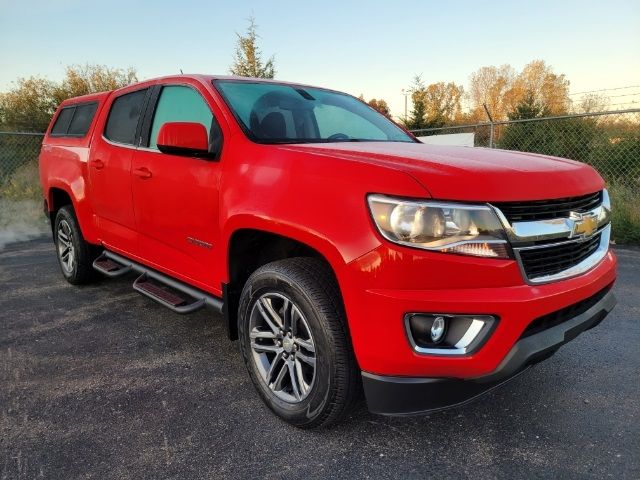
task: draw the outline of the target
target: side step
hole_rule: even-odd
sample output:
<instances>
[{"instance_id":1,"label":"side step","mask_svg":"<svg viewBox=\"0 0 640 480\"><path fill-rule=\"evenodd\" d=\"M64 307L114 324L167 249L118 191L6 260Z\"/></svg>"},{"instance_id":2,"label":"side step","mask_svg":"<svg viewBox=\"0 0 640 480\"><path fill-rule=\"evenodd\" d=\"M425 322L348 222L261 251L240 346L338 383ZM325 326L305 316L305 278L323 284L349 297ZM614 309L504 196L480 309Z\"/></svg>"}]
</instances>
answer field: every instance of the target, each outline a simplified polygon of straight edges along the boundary
<instances>
[{"instance_id":1,"label":"side step","mask_svg":"<svg viewBox=\"0 0 640 480\"><path fill-rule=\"evenodd\" d=\"M202 298L197 299L192 297L186 298L171 291L172 290L162 285L156 280L150 278L144 273L134 281L133 286L135 290L177 313L185 314L193 312L202 308L205 306L205 300Z\"/></svg>"},{"instance_id":2,"label":"side step","mask_svg":"<svg viewBox=\"0 0 640 480\"><path fill-rule=\"evenodd\" d=\"M117 277L126 274L132 270L131 266L127 266L117 263L106 256L106 252L103 252L93 263L93 268L105 275L109 277Z\"/></svg>"},{"instance_id":3,"label":"side step","mask_svg":"<svg viewBox=\"0 0 640 480\"><path fill-rule=\"evenodd\" d=\"M201 290L195 288L150 268L109 251L105 250L94 262L93 267L100 272L110 277L116 277L132 271L141 275L132 283L135 290L177 313L183 314L193 312L205 306L210 306L220 314L224 308L222 300Z\"/></svg>"}]
</instances>

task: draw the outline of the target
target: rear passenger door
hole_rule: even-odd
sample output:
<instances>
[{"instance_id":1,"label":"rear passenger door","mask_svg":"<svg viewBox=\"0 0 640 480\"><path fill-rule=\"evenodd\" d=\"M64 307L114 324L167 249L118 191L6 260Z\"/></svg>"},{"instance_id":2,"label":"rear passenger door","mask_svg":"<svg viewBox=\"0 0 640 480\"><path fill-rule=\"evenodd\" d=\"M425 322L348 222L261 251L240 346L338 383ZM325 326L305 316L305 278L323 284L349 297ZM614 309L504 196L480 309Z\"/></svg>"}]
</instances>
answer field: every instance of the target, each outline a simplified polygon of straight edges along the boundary
<instances>
[{"instance_id":1,"label":"rear passenger door","mask_svg":"<svg viewBox=\"0 0 640 480\"><path fill-rule=\"evenodd\" d=\"M219 233L219 195L220 160L173 155L159 152L156 142L161 125L168 122L198 122L211 132L212 122L216 122L212 109L206 98L207 92L196 84L164 84L155 87L147 112L140 148L136 151L132 167L132 188L136 221L140 247L147 262L202 288L219 290L219 283L214 280L214 262Z\"/></svg>"},{"instance_id":2,"label":"rear passenger door","mask_svg":"<svg viewBox=\"0 0 640 480\"><path fill-rule=\"evenodd\" d=\"M102 242L111 249L132 255L139 254L131 188L131 168L140 127L142 114L149 91L148 87L120 94L105 105L107 113L101 124L97 125L92 144L88 164L88 174L90 185L90 195L96 227L100 233Z\"/></svg>"}]
</instances>

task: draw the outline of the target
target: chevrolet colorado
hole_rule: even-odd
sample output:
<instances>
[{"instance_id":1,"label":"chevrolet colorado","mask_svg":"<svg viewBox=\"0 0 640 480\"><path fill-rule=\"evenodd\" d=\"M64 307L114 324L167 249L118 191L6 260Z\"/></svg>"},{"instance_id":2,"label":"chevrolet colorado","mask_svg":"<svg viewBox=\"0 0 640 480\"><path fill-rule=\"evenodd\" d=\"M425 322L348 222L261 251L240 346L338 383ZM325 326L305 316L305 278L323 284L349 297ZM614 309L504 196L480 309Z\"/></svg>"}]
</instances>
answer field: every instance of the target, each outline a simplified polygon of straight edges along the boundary
<instances>
[{"instance_id":1,"label":"chevrolet colorado","mask_svg":"<svg viewBox=\"0 0 640 480\"><path fill-rule=\"evenodd\" d=\"M58 108L46 133L39 158L45 212L49 216L61 272L71 284L89 283L97 272L110 277L136 273L132 288L180 314L208 307L222 313L230 339L237 339L250 376L262 400L280 417L297 426L308 428L328 425L342 418L362 390L371 412L393 415L417 414L462 404L501 384L548 356L580 333L598 324L616 304L611 290L616 274L616 260L609 248L611 205L602 179L591 167L571 160L490 149L426 145L354 97L332 90L281 82L219 76L181 75L150 80L113 91L66 100Z\"/></svg>"}]
</instances>

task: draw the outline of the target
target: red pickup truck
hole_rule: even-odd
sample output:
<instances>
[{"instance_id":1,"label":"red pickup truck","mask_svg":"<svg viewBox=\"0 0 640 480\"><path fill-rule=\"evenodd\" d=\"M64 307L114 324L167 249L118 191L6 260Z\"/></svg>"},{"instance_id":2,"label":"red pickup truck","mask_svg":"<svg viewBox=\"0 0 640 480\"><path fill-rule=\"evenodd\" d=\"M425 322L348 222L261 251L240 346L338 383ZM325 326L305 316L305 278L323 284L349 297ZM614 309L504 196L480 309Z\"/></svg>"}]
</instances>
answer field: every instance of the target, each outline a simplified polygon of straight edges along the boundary
<instances>
[{"instance_id":1,"label":"red pickup truck","mask_svg":"<svg viewBox=\"0 0 640 480\"><path fill-rule=\"evenodd\" d=\"M336 91L290 83L218 76L182 75L150 80L113 91L67 100L59 107L44 138L40 159L41 182L62 274L72 285L90 282L97 271L109 277L135 273L134 289L176 312L185 314L207 306L222 313L230 339L238 339L251 379L266 404L285 421L306 428L328 425L342 418L363 390L371 412L394 415L415 414L449 407L471 400L553 354L560 346L601 321L616 303L611 291L616 275L616 260L610 249L610 201L601 177L589 166L565 159L489 149L426 145L356 98Z\"/></svg>"}]
</instances>

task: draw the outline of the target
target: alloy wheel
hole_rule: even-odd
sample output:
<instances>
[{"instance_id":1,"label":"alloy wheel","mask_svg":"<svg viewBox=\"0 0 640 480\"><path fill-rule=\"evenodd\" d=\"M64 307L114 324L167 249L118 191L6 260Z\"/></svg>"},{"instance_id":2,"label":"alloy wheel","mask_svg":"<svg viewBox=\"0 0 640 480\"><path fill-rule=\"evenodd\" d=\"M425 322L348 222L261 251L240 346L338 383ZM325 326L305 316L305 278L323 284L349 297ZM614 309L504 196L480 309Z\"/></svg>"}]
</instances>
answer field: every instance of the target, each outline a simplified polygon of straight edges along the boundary
<instances>
[{"instance_id":1,"label":"alloy wheel","mask_svg":"<svg viewBox=\"0 0 640 480\"><path fill-rule=\"evenodd\" d=\"M73 236L71 228L69 224L66 220L61 220L58 225L57 232L57 246L58 254L62 267L66 274L70 275L73 272L75 264L75 251L73 243Z\"/></svg>"},{"instance_id":2,"label":"alloy wheel","mask_svg":"<svg viewBox=\"0 0 640 480\"><path fill-rule=\"evenodd\" d=\"M262 379L274 395L280 399L290 403L299 403L309 395L314 383L316 372L316 352L314 339L308 323L299 307L288 297L280 293L271 292L261 295L256 301L250 314L249 331L253 361Z\"/></svg>"}]
</instances>

